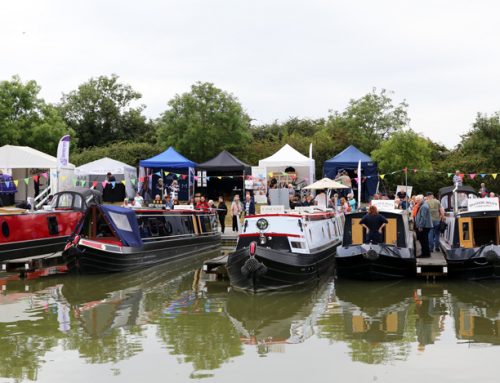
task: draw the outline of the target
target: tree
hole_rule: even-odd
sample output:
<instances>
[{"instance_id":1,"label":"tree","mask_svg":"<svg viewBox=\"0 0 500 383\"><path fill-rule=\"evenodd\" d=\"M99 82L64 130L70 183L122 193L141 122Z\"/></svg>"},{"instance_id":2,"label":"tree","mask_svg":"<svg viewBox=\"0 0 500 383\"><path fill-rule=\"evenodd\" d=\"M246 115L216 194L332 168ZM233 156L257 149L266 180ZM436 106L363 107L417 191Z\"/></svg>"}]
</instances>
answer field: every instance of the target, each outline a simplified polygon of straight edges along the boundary
<instances>
[{"instance_id":1,"label":"tree","mask_svg":"<svg viewBox=\"0 0 500 383\"><path fill-rule=\"evenodd\" d=\"M430 185L426 182L430 175L434 174L431 160L432 156L432 147L429 140L419 135L412 130L393 133L389 139L381 143L379 149L374 150L371 154L373 160L377 162L380 173L385 174L402 170L407 168L408 185L413 185L416 191L422 192L426 190L433 190L429 187L435 187L435 185ZM404 172L399 173L401 174L388 176L384 179L384 183L390 191L394 191L396 185L404 181ZM416 174L413 169L417 169Z\"/></svg>"},{"instance_id":2,"label":"tree","mask_svg":"<svg viewBox=\"0 0 500 383\"><path fill-rule=\"evenodd\" d=\"M33 79L24 84L18 76L13 76L10 81L4 81L0 82L0 146L5 144L30 146L39 150L55 155L59 139L64 135L73 133L66 125L55 107L46 103L43 99L39 97L40 87Z\"/></svg>"},{"instance_id":3,"label":"tree","mask_svg":"<svg viewBox=\"0 0 500 383\"><path fill-rule=\"evenodd\" d=\"M159 144L163 147L173 146L184 155L194 161L204 161L216 155L222 150L235 151L250 141L250 118L244 111L240 103L233 95L219 89L212 84L199 82L191 86L190 92L177 95L168 102L169 109L163 113L157 122L157 135Z\"/></svg>"},{"instance_id":4,"label":"tree","mask_svg":"<svg viewBox=\"0 0 500 383\"><path fill-rule=\"evenodd\" d=\"M378 94L374 88L372 92L367 94L359 99L351 99L348 106L344 112L332 112L329 117L328 122L329 129L333 137L337 139L356 146L362 151L368 153L379 147L380 143L387 139L394 133L402 130L410 124L407 112L408 105L404 101L396 105L394 105L386 90L381 90Z\"/></svg>"},{"instance_id":5,"label":"tree","mask_svg":"<svg viewBox=\"0 0 500 383\"><path fill-rule=\"evenodd\" d=\"M108 143L126 140L135 141L146 141L152 137L153 133L151 125L146 121L146 117L142 115L144 109L143 105L134 108L131 105L142 97L140 93L134 91L130 85L118 83L118 76L114 74L110 77L102 76L94 78L81 85L75 90L63 95L60 107L65 121L76 132L79 147L84 148L94 146L98 143Z\"/></svg>"}]
</instances>

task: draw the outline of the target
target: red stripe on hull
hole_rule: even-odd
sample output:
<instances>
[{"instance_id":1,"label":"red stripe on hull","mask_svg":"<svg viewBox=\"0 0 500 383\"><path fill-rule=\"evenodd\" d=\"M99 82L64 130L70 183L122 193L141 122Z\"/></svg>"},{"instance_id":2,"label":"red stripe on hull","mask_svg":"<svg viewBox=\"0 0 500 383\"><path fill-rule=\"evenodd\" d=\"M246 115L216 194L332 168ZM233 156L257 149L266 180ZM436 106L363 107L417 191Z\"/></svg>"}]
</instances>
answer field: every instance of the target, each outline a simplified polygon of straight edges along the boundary
<instances>
[{"instance_id":1,"label":"red stripe on hull","mask_svg":"<svg viewBox=\"0 0 500 383\"><path fill-rule=\"evenodd\" d=\"M303 236L301 235L296 234L278 233L272 233L266 232L268 233L262 233L267 237L288 237L299 238L303 238ZM260 233L243 233L238 236L242 237L259 237L260 235Z\"/></svg>"}]
</instances>

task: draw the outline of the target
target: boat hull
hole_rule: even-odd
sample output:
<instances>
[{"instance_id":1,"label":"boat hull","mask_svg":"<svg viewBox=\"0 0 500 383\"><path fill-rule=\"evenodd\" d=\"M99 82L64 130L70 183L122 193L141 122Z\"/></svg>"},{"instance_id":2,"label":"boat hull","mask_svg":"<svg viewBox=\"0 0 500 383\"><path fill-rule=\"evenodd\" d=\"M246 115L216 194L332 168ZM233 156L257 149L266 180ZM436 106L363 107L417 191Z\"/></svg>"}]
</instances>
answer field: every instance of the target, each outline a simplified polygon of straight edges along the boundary
<instances>
[{"instance_id":1,"label":"boat hull","mask_svg":"<svg viewBox=\"0 0 500 383\"><path fill-rule=\"evenodd\" d=\"M411 251L406 248L388 251L377 245L373 245L369 247L359 246L339 247L336 258L336 274L338 277L364 280L379 280L398 279L415 277L416 273L416 260ZM395 251L398 255L391 253Z\"/></svg>"},{"instance_id":2,"label":"boat hull","mask_svg":"<svg viewBox=\"0 0 500 383\"><path fill-rule=\"evenodd\" d=\"M481 249L476 248L468 249L461 248L449 249L445 249L445 255L448 265L448 276L451 278L457 278L473 280L500 279L500 246L491 245Z\"/></svg>"},{"instance_id":3,"label":"boat hull","mask_svg":"<svg viewBox=\"0 0 500 383\"><path fill-rule=\"evenodd\" d=\"M257 246L253 258L262 266L257 266L256 270L247 270L251 258L248 247L240 248L228 256L227 269L231 285L234 289L256 292L296 287L303 287L309 284L316 283L322 279L333 275L334 265L334 257L337 245L332 245L312 254L298 254L287 251L279 250Z\"/></svg>"},{"instance_id":4,"label":"boat hull","mask_svg":"<svg viewBox=\"0 0 500 383\"><path fill-rule=\"evenodd\" d=\"M70 247L63 252L63 256L66 260L69 271L84 274L108 273L132 271L150 267L169 262L180 262L204 252L220 248L220 233L212 235L160 241L152 243L148 243L139 248L123 247L121 252L112 252L86 246L79 245Z\"/></svg>"}]
</instances>

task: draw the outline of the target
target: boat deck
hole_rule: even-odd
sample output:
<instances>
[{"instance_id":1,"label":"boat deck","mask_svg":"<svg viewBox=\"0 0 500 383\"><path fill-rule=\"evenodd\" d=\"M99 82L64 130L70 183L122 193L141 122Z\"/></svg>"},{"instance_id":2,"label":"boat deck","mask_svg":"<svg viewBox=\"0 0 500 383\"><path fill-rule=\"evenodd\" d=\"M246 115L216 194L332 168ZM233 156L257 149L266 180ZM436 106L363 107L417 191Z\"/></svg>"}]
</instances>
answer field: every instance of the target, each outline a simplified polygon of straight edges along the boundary
<instances>
[{"instance_id":1,"label":"boat deck","mask_svg":"<svg viewBox=\"0 0 500 383\"><path fill-rule=\"evenodd\" d=\"M435 279L437 277L443 277L447 276L448 271L447 262L442 252L432 252L431 257L427 258L416 258L416 275L419 277L431 278ZM420 253L420 246L418 246L417 252Z\"/></svg>"}]
</instances>

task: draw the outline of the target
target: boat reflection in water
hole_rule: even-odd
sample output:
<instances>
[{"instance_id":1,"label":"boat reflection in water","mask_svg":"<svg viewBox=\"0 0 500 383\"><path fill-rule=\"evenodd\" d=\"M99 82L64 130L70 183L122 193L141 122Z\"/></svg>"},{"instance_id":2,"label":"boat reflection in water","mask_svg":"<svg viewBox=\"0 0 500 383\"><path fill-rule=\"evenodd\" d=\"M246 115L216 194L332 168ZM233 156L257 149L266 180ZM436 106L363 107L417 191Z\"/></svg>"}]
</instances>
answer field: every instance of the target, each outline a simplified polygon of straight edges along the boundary
<instances>
[{"instance_id":1,"label":"boat reflection in water","mask_svg":"<svg viewBox=\"0 0 500 383\"><path fill-rule=\"evenodd\" d=\"M258 354L266 354L270 352L285 352L285 345L301 343L305 341L315 333L314 327L318 318L324 311L334 297L333 282L324 281L315 288L296 290L284 290L257 295L235 290L230 291L227 297L226 309L227 314L238 333L242 343L246 345L256 345Z\"/></svg>"},{"instance_id":2,"label":"boat reflection in water","mask_svg":"<svg viewBox=\"0 0 500 383\"><path fill-rule=\"evenodd\" d=\"M452 297L452 313L454 318L456 335L459 340L477 344L479 347L481 344L500 345L500 285L492 281L487 282L469 284L474 288L463 288L463 284L449 285L448 287Z\"/></svg>"}]
</instances>

